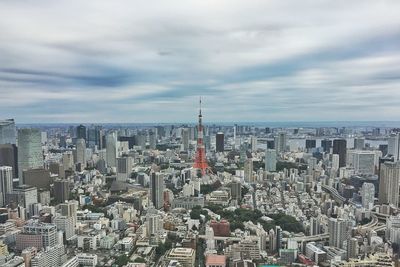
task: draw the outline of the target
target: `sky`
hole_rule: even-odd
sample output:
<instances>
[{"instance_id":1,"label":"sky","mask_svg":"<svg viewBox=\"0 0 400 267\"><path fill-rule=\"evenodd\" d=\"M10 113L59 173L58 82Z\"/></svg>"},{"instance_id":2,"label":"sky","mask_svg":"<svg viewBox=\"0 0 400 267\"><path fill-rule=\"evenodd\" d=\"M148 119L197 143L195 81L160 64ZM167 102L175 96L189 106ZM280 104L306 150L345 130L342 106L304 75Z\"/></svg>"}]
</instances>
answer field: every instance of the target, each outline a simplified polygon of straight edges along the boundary
<instances>
[{"instance_id":1,"label":"sky","mask_svg":"<svg viewBox=\"0 0 400 267\"><path fill-rule=\"evenodd\" d=\"M117 0L1 0L0 5L0 119L15 118L17 123L70 122L100 123L113 122L196 122L199 97L203 99L204 122L324 121L363 121L400 120L400 1L368 0L304 1L292 0L263 1L250 0L202 1L180 0L127 1Z\"/></svg>"}]
</instances>

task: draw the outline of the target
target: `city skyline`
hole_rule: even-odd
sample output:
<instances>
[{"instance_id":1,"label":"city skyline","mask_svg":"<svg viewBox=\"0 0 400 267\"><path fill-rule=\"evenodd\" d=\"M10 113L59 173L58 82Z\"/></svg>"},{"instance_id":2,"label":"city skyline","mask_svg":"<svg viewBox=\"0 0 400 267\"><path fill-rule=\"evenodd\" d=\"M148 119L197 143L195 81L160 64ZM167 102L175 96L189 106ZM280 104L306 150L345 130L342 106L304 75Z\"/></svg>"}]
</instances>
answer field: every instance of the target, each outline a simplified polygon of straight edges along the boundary
<instances>
[{"instance_id":1,"label":"city skyline","mask_svg":"<svg viewBox=\"0 0 400 267\"><path fill-rule=\"evenodd\" d=\"M400 3L395 1L376 2L372 1L330 2L262 1L251 3L243 1L198 2L194 1L159 3L95 1L83 3L76 1L2 1L0 5L0 26L2 33L0 45L0 113L3 118L15 118L17 123L101 123L120 122L133 123L152 122L161 123L192 122L197 112L195 108L200 94L204 99L205 122L332 121L396 121L399 110L399 76L400 56L398 49L400 18L395 10L400 10Z\"/></svg>"}]
</instances>

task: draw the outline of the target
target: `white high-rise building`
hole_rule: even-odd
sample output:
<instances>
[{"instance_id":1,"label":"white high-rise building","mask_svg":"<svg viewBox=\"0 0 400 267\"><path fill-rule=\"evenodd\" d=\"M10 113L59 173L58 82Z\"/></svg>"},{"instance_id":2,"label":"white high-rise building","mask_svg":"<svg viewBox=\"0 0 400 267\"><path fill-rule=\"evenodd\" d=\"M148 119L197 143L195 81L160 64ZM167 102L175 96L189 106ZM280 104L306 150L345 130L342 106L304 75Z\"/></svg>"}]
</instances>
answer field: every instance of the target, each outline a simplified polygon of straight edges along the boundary
<instances>
[{"instance_id":1,"label":"white high-rise building","mask_svg":"<svg viewBox=\"0 0 400 267\"><path fill-rule=\"evenodd\" d=\"M117 163L117 159L116 161L117 155L117 137L115 132L107 134L106 139L106 162L108 167L116 167Z\"/></svg>"},{"instance_id":2,"label":"white high-rise building","mask_svg":"<svg viewBox=\"0 0 400 267\"><path fill-rule=\"evenodd\" d=\"M43 154L41 142L41 132L37 129L19 129L18 132L18 173L21 185L23 183L22 176L23 171L31 169L39 168L43 168Z\"/></svg>"},{"instance_id":3,"label":"white high-rise building","mask_svg":"<svg viewBox=\"0 0 400 267\"><path fill-rule=\"evenodd\" d=\"M374 205L375 186L371 183L363 183L361 190L361 194L362 202L363 207L367 209L372 209Z\"/></svg>"},{"instance_id":4,"label":"white high-rise building","mask_svg":"<svg viewBox=\"0 0 400 267\"><path fill-rule=\"evenodd\" d=\"M391 217L387 218L386 225L386 239L391 241L393 243L400 243L400 216L398 215L396 216L389 216Z\"/></svg>"},{"instance_id":5,"label":"white high-rise building","mask_svg":"<svg viewBox=\"0 0 400 267\"><path fill-rule=\"evenodd\" d=\"M373 151L353 150L349 150L347 154L348 154L347 161L348 159L348 164L349 166L354 168L355 172L355 173L362 174L374 174L375 172L375 162L377 162L376 158L379 156Z\"/></svg>"},{"instance_id":6,"label":"white high-rise building","mask_svg":"<svg viewBox=\"0 0 400 267\"><path fill-rule=\"evenodd\" d=\"M333 169L337 171L339 170L339 155L337 154L332 154L332 169Z\"/></svg>"},{"instance_id":7,"label":"white high-rise building","mask_svg":"<svg viewBox=\"0 0 400 267\"><path fill-rule=\"evenodd\" d=\"M265 170L269 172L275 172L276 170L277 159L276 150L272 149L267 149L265 152Z\"/></svg>"},{"instance_id":8,"label":"white high-rise building","mask_svg":"<svg viewBox=\"0 0 400 267\"><path fill-rule=\"evenodd\" d=\"M399 149L400 149L399 145L400 145L399 141L400 135L398 134L394 135L391 135L388 139L388 154L393 156L396 162L397 161L399 160L399 153L400 153Z\"/></svg>"},{"instance_id":9,"label":"white high-rise building","mask_svg":"<svg viewBox=\"0 0 400 267\"><path fill-rule=\"evenodd\" d=\"M0 207L3 207L6 203L6 196L7 194L12 192L13 186L13 182L12 167L6 166L0 166Z\"/></svg>"},{"instance_id":10,"label":"white high-rise building","mask_svg":"<svg viewBox=\"0 0 400 267\"><path fill-rule=\"evenodd\" d=\"M333 218L330 218L329 221L328 225L329 231L329 242L330 246L332 246L340 248L344 248L345 242L350 236L351 234L351 222L346 220Z\"/></svg>"},{"instance_id":11,"label":"white high-rise building","mask_svg":"<svg viewBox=\"0 0 400 267\"><path fill-rule=\"evenodd\" d=\"M250 139L251 143L251 148L252 152L255 152L257 150L257 146L258 142L257 137L253 136L251 136L251 141Z\"/></svg>"},{"instance_id":12,"label":"white high-rise building","mask_svg":"<svg viewBox=\"0 0 400 267\"><path fill-rule=\"evenodd\" d=\"M379 204L385 204L394 205L397 209L399 202L399 196L400 174L400 162L386 162L381 165L380 175L379 192Z\"/></svg>"}]
</instances>

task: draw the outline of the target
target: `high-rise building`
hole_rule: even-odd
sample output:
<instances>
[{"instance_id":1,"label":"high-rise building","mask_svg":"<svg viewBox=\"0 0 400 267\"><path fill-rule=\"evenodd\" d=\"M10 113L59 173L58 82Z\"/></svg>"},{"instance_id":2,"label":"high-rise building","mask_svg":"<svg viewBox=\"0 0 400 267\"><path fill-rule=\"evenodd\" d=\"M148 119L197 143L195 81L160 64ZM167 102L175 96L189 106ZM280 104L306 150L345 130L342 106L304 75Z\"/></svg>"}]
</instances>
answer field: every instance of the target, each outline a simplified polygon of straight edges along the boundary
<instances>
[{"instance_id":1,"label":"high-rise building","mask_svg":"<svg viewBox=\"0 0 400 267\"><path fill-rule=\"evenodd\" d=\"M388 154L394 157L394 160L397 161L400 159L400 153L399 148L400 150L400 144L399 140L400 136L399 134L392 134L388 139Z\"/></svg>"},{"instance_id":2,"label":"high-rise building","mask_svg":"<svg viewBox=\"0 0 400 267\"><path fill-rule=\"evenodd\" d=\"M23 172L23 184L33 186L39 189L44 189L49 190L51 182L50 171L42 168L40 169L32 169L24 171Z\"/></svg>"},{"instance_id":3,"label":"high-rise building","mask_svg":"<svg viewBox=\"0 0 400 267\"><path fill-rule=\"evenodd\" d=\"M54 223L57 227L57 229L63 231L63 233L65 240L68 240L72 238L75 234L74 229L74 221L72 217L64 216L56 216L54 219Z\"/></svg>"},{"instance_id":4,"label":"high-rise building","mask_svg":"<svg viewBox=\"0 0 400 267\"><path fill-rule=\"evenodd\" d=\"M371 183L363 183L361 190L361 194L362 204L364 208L368 209L372 209L374 205L375 186Z\"/></svg>"},{"instance_id":5,"label":"high-rise building","mask_svg":"<svg viewBox=\"0 0 400 267\"><path fill-rule=\"evenodd\" d=\"M391 216L387 218L386 223L386 231L385 235L387 240L389 240L393 243L400 243L400 216L398 215L396 216Z\"/></svg>"},{"instance_id":6,"label":"high-rise building","mask_svg":"<svg viewBox=\"0 0 400 267\"><path fill-rule=\"evenodd\" d=\"M305 147L307 150L311 149L316 148L316 140L314 139L306 139Z\"/></svg>"},{"instance_id":7,"label":"high-rise building","mask_svg":"<svg viewBox=\"0 0 400 267\"><path fill-rule=\"evenodd\" d=\"M120 181L125 181L130 177L132 170L132 158L130 157L119 157L121 158L117 158L117 180Z\"/></svg>"},{"instance_id":8,"label":"high-rise building","mask_svg":"<svg viewBox=\"0 0 400 267\"><path fill-rule=\"evenodd\" d=\"M281 132L276 136L275 137L274 141L275 145L275 149L277 153L285 152L287 149L287 134L285 132Z\"/></svg>"},{"instance_id":9,"label":"high-rise building","mask_svg":"<svg viewBox=\"0 0 400 267\"><path fill-rule=\"evenodd\" d=\"M249 183L253 183L254 182L253 169L253 162L252 158L249 158L245 161L244 166L244 180Z\"/></svg>"},{"instance_id":10,"label":"high-rise building","mask_svg":"<svg viewBox=\"0 0 400 267\"><path fill-rule=\"evenodd\" d=\"M182 131L182 139L183 151L187 151L189 148L189 128L183 128Z\"/></svg>"},{"instance_id":11,"label":"high-rise building","mask_svg":"<svg viewBox=\"0 0 400 267\"><path fill-rule=\"evenodd\" d=\"M157 136L152 130L149 134L149 148L153 150L157 149L156 148L157 140Z\"/></svg>"},{"instance_id":12,"label":"high-rise building","mask_svg":"<svg viewBox=\"0 0 400 267\"><path fill-rule=\"evenodd\" d=\"M63 216L70 217L73 219L73 223L74 227L75 227L77 220L77 212L79 204L78 201L74 200L69 200L71 201L65 202L60 204L61 214Z\"/></svg>"},{"instance_id":13,"label":"high-rise building","mask_svg":"<svg viewBox=\"0 0 400 267\"><path fill-rule=\"evenodd\" d=\"M360 174L364 174L368 175L375 174L375 170L376 164L378 161L378 154L373 151L355 150L351 150L351 153L347 153L349 158L347 160L350 166L354 168L355 173Z\"/></svg>"},{"instance_id":14,"label":"high-rise building","mask_svg":"<svg viewBox=\"0 0 400 267\"><path fill-rule=\"evenodd\" d=\"M86 140L87 138L87 133L86 128L85 126L81 124L82 125L77 126L76 131L76 135L77 139L82 139Z\"/></svg>"},{"instance_id":15,"label":"high-rise building","mask_svg":"<svg viewBox=\"0 0 400 267\"><path fill-rule=\"evenodd\" d=\"M108 167L116 167L117 149L117 140L116 133L114 132L112 133L107 134L106 139L106 162Z\"/></svg>"},{"instance_id":16,"label":"high-rise building","mask_svg":"<svg viewBox=\"0 0 400 267\"><path fill-rule=\"evenodd\" d=\"M17 146L14 144L0 144L0 166L11 166L13 169L13 178L17 178L18 176L18 155Z\"/></svg>"},{"instance_id":17,"label":"high-rise building","mask_svg":"<svg viewBox=\"0 0 400 267\"><path fill-rule=\"evenodd\" d=\"M19 129L18 132L18 177L20 178L20 182L22 185L22 175L24 170L39 168L43 168L43 154L41 142L41 133L39 129Z\"/></svg>"},{"instance_id":18,"label":"high-rise building","mask_svg":"<svg viewBox=\"0 0 400 267\"><path fill-rule=\"evenodd\" d=\"M329 153L330 153L330 149L332 148L332 140L327 139L323 139L322 141L321 139L321 147L322 147L324 152Z\"/></svg>"},{"instance_id":19,"label":"high-rise building","mask_svg":"<svg viewBox=\"0 0 400 267\"><path fill-rule=\"evenodd\" d=\"M241 189L241 184L242 183L238 182L235 181L231 183L231 198L233 199L237 199L235 200L241 201L242 195L241 197L242 192Z\"/></svg>"},{"instance_id":20,"label":"high-rise building","mask_svg":"<svg viewBox=\"0 0 400 267\"><path fill-rule=\"evenodd\" d=\"M357 258L359 254L358 238L350 238L347 242L347 258L349 259L353 258Z\"/></svg>"},{"instance_id":21,"label":"high-rise building","mask_svg":"<svg viewBox=\"0 0 400 267\"><path fill-rule=\"evenodd\" d=\"M0 166L0 207L3 207L6 203L6 195L12 192L13 185L12 168L13 167L8 166Z\"/></svg>"},{"instance_id":22,"label":"high-rise building","mask_svg":"<svg viewBox=\"0 0 400 267\"><path fill-rule=\"evenodd\" d=\"M163 199L164 181L164 177L162 173L158 173L155 172L151 173L150 184L150 192L151 200L153 204L156 209L161 209L163 206Z\"/></svg>"},{"instance_id":23,"label":"high-rise building","mask_svg":"<svg viewBox=\"0 0 400 267\"><path fill-rule=\"evenodd\" d=\"M55 224L47 223L42 223L36 220L30 220L23 226L22 233L27 234L37 235L41 235L42 237L43 246L44 248L57 246L56 245L58 244L57 233L57 227Z\"/></svg>"},{"instance_id":24,"label":"high-rise building","mask_svg":"<svg viewBox=\"0 0 400 267\"><path fill-rule=\"evenodd\" d=\"M85 167L86 165L86 144L85 139L81 138L76 140L76 162L77 164L81 164L82 167Z\"/></svg>"},{"instance_id":25,"label":"high-rise building","mask_svg":"<svg viewBox=\"0 0 400 267\"><path fill-rule=\"evenodd\" d=\"M60 179L54 181L54 196L55 200L59 203L63 203L67 200L69 199L69 184L70 184L68 180L64 180Z\"/></svg>"},{"instance_id":26,"label":"high-rise building","mask_svg":"<svg viewBox=\"0 0 400 267\"><path fill-rule=\"evenodd\" d=\"M392 162L388 161L381 164L380 175L379 180L380 178L379 187L379 204L389 204L394 205L397 209L399 202L399 196L400 174L400 162Z\"/></svg>"},{"instance_id":27,"label":"high-rise building","mask_svg":"<svg viewBox=\"0 0 400 267\"><path fill-rule=\"evenodd\" d=\"M251 145L251 149L254 153L257 149L257 147L258 141L256 136L251 136L251 140L250 141Z\"/></svg>"},{"instance_id":28,"label":"high-rise building","mask_svg":"<svg viewBox=\"0 0 400 267\"><path fill-rule=\"evenodd\" d=\"M351 222L346 220L334 218L330 218L329 221L328 225L329 231L329 244L334 247L341 248L343 249L345 244L344 244L346 240L350 237L351 231Z\"/></svg>"},{"instance_id":29,"label":"high-rise building","mask_svg":"<svg viewBox=\"0 0 400 267\"><path fill-rule=\"evenodd\" d=\"M345 139L336 139L334 140L333 141L333 154L335 154L339 155L339 167L345 167L346 165L346 145L347 143Z\"/></svg>"},{"instance_id":30,"label":"high-rise building","mask_svg":"<svg viewBox=\"0 0 400 267\"><path fill-rule=\"evenodd\" d=\"M216 135L216 152L224 152L224 133L220 132L219 131Z\"/></svg>"},{"instance_id":31,"label":"high-rise building","mask_svg":"<svg viewBox=\"0 0 400 267\"><path fill-rule=\"evenodd\" d=\"M0 145L3 144L16 144L16 129L14 119L8 119L6 120L0 120Z\"/></svg>"},{"instance_id":32,"label":"high-rise building","mask_svg":"<svg viewBox=\"0 0 400 267\"><path fill-rule=\"evenodd\" d=\"M359 150L361 150L365 148L365 139L363 138L355 138L354 141L354 149Z\"/></svg>"},{"instance_id":33,"label":"high-rise building","mask_svg":"<svg viewBox=\"0 0 400 267\"><path fill-rule=\"evenodd\" d=\"M267 149L265 153L265 170L269 172L275 172L276 170L277 159L277 155L276 150L272 149Z\"/></svg>"},{"instance_id":34,"label":"high-rise building","mask_svg":"<svg viewBox=\"0 0 400 267\"><path fill-rule=\"evenodd\" d=\"M17 203L21 206L25 208L30 216L33 214L33 204L38 203L38 197L37 188L33 186L27 185L20 185L18 186L17 186L13 189L13 193L9 194L9 201Z\"/></svg>"}]
</instances>

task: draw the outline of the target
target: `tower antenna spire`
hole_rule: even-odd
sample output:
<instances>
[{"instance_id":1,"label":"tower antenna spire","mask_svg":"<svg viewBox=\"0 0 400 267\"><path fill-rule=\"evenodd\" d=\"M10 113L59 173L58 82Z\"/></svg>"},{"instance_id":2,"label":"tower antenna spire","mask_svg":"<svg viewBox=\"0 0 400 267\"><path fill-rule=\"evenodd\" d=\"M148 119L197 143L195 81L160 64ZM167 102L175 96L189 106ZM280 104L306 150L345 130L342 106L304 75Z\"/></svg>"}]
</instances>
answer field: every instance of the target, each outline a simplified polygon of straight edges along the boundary
<instances>
[{"instance_id":1,"label":"tower antenna spire","mask_svg":"<svg viewBox=\"0 0 400 267\"><path fill-rule=\"evenodd\" d=\"M201 96L200 95L199 104L199 111L200 113L199 114L201 115L201 104L202 104L201 100Z\"/></svg>"}]
</instances>

